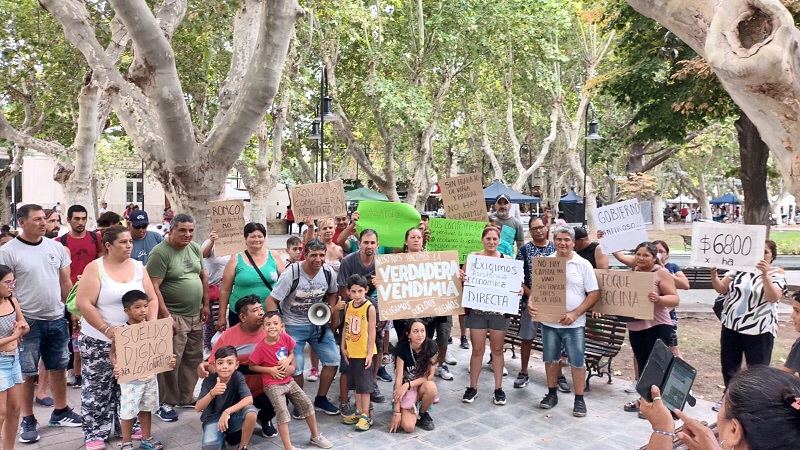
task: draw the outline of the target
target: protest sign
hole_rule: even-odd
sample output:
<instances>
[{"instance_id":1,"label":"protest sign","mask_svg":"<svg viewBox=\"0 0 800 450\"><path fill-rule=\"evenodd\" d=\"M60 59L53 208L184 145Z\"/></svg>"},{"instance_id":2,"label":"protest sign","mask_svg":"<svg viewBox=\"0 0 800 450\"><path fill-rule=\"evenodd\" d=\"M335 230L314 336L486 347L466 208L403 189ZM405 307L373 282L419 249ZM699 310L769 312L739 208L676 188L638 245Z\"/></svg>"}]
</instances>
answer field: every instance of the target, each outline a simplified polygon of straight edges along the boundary
<instances>
[{"instance_id":1,"label":"protest sign","mask_svg":"<svg viewBox=\"0 0 800 450\"><path fill-rule=\"evenodd\" d=\"M486 222L488 216L483 191L481 179L481 175L477 174L468 174L443 180L440 184L446 216L450 219Z\"/></svg>"},{"instance_id":2,"label":"protest sign","mask_svg":"<svg viewBox=\"0 0 800 450\"><path fill-rule=\"evenodd\" d=\"M217 232L218 238L214 245L214 252L216 257L235 254L245 249L245 242L242 234L245 224L243 199L233 200L216 201L208 202L212 210L212 230Z\"/></svg>"},{"instance_id":3,"label":"protest sign","mask_svg":"<svg viewBox=\"0 0 800 450\"><path fill-rule=\"evenodd\" d=\"M365 229L374 229L378 235L379 245L387 247L403 247L405 242L405 234L408 229L418 227L420 222L420 214L413 206L403 203L372 201L360 201L358 207L359 218L356 229L359 235Z\"/></svg>"},{"instance_id":4,"label":"protest sign","mask_svg":"<svg viewBox=\"0 0 800 450\"><path fill-rule=\"evenodd\" d=\"M334 180L329 182L315 183L293 186L291 189L291 196L292 210L297 221L301 221L305 217L310 216L316 219L329 218L347 215L347 211L343 183L341 180Z\"/></svg>"},{"instance_id":5,"label":"protest sign","mask_svg":"<svg viewBox=\"0 0 800 450\"><path fill-rule=\"evenodd\" d=\"M523 262L519 260L482 256L472 254L468 256L465 268L466 278L462 299L462 307L514 315L519 311L520 290L523 278Z\"/></svg>"},{"instance_id":6,"label":"protest sign","mask_svg":"<svg viewBox=\"0 0 800 450\"><path fill-rule=\"evenodd\" d=\"M172 318L167 318L159 320L116 328L114 341L118 368L119 366L121 374L117 381L121 384L147 376L172 370L169 363L173 352L173 341Z\"/></svg>"},{"instance_id":7,"label":"protest sign","mask_svg":"<svg viewBox=\"0 0 800 450\"><path fill-rule=\"evenodd\" d=\"M594 211L594 218L598 228L605 235L599 242L604 255L618 251L630 249L641 242L649 240L638 200L634 199L598 208Z\"/></svg>"},{"instance_id":8,"label":"protest sign","mask_svg":"<svg viewBox=\"0 0 800 450\"><path fill-rule=\"evenodd\" d=\"M641 201L640 204L641 212L645 225L653 224L653 218L652 201L646 200L648 201Z\"/></svg>"},{"instance_id":9,"label":"protest sign","mask_svg":"<svg viewBox=\"0 0 800 450\"><path fill-rule=\"evenodd\" d=\"M648 294L654 290L654 272L611 271L604 269L595 269L600 292L600 299L592 309L596 312L608 315L624 316L644 320L654 320L654 305L648 298Z\"/></svg>"},{"instance_id":10,"label":"protest sign","mask_svg":"<svg viewBox=\"0 0 800 450\"><path fill-rule=\"evenodd\" d=\"M459 254L459 260L462 264L467 261L467 256L472 252L480 251L484 248L481 239L481 235L486 225L484 222L463 221L457 220L435 218L431 218L429 222L429 230L431 235L431 239L427 244L426 249L430 251L438 251L457 250Z\"/></svg>"},{"instance_id":11,"label":"protest sign","mask_svg":"<svg viewBox=\"0 0 800 450\"><path fill-rule=\"evenodd\" d=\"M704 267L714 267L753 272L758 261L763 260L766 235L766 225L750 225L724 224L713 222L693 222L691 253L689 266Z\"/></svg>"},{"instance_id":12,"label":"protest sign","mask_svg":"<svg viewBox=\"0 0 800 450\"><path fill-rule=\"evenodd\" d=\"M404 319L423 317L446 316L460 314L464 312L459 300L462 288L459 272L458 254L454 251L446 252L428 252L375 255L375 272L377 279L378 303L381 320Z\"/></svg>"},{"instance_id":13,"label":"protest sign","mask_svg":"<svg viewBox=\"0 0 800 450\"><path fill-rule=\"evenodd\" d=\"M531 261L531 278L532 282L528 300L528 304L537 308L537 313L535 320L541 322L559 322L566 313L566 272L567 258L559 257L533 257Z\"/></svg>"}]
</instances>

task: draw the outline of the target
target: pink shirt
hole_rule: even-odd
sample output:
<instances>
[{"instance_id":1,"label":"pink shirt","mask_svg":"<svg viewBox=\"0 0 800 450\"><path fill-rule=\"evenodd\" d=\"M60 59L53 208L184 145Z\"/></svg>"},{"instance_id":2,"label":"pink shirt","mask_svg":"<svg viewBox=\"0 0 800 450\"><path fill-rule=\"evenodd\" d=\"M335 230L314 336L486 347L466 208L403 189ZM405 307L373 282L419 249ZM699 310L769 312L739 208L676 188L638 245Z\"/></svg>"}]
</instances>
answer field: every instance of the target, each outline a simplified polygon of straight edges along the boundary
<instances>
[{"instance_id":1,"label":"pink shirt","mask_svg":"<svg viewBox=\"0 0 800 450\"><path fill-rule=\"evenodd\" d=\"M627 329L630 331L642 331L653 327L657 325L672 325L672 321L669 315L669 311L670 309L659 304L654 304L654 320L640 320L627 323ZM654 289L659 295L663 295L660 290L659 273L656 269L654 272ZM635 268L634 271L638 271Z\"/></svg>"}]
</instances>

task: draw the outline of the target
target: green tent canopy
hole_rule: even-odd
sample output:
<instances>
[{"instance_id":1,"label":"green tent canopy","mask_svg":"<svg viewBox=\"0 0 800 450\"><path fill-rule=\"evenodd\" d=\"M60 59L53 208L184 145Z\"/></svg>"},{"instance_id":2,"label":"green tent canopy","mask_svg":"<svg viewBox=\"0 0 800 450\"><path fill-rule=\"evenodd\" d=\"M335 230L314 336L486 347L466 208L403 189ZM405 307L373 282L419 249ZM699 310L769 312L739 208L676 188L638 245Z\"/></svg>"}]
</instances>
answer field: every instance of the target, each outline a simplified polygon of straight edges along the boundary
<instances>
[{"instance_id":1,"label":"green tent canopy","mask_svg":"<svg viewBox=\"0 0 800 450\"><path fill-rule=\"evenodd\" d=\"M388 198L383 194L363 187L357 189L345 192L345 196L347 201L388 201Z\"/></svg>"}]
</instances>

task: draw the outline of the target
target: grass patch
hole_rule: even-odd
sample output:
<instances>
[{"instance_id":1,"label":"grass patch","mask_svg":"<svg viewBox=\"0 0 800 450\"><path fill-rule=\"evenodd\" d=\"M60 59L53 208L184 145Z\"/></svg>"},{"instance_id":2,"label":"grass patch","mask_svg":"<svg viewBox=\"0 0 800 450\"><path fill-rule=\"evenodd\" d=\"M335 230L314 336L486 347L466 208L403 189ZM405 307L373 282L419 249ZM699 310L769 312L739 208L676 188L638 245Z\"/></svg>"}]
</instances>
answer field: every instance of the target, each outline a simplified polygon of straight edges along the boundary
<instances>
[{"instance_id":1,"label":"grass patch","mask_svg":"<svg viewBox=\"0 0 800 450\"><path fill-rule=\"evenodd\" d=\"M800 232L796 231L772 231L770 234L770 238L777 243L777 249L779 254L787 254L796 255L800 254Z\"/></svg>"}]
</instances>

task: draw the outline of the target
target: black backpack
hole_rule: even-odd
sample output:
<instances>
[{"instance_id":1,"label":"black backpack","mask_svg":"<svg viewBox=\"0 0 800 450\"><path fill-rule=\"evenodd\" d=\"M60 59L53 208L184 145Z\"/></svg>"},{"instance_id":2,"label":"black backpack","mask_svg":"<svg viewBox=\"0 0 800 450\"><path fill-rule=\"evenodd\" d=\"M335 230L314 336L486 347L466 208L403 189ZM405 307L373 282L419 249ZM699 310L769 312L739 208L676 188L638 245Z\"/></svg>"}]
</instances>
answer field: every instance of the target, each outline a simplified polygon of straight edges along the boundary
<instances>
[{"instance_id":1,"label":"black backpack","mask_svg":"<svg viewBox=\"0 0 800 450\"><path fill-rule=\"evenodd\" d=\"M87 231L87 232L92 238L93 243L97 248L98 240L96 233L92 231ZM59 237L59 241L61 242L63 246L67 246L67 237L69 233L70 232L67 232Z\"/></svg>"},{"instance_id":2,"label":"black backpack","mask_svg":"<svg viewBox=\"0 0 800 450\"><path fill-rule=\"evenodd\" d=\"M300 269L299 269L301 262L297 262L289 266L292 273L292 282L289 290L285 297L287 297L296 291L299 284L300 273ZM323 263L322 270L324 273L326 280L326 286L329 286L333 276L332 269L327 268Z\"/></svg>"}]
</instances>

